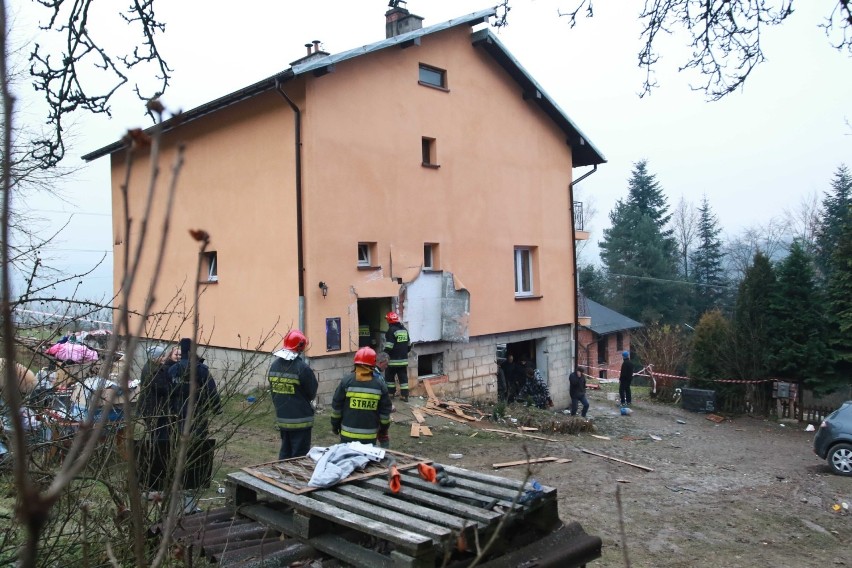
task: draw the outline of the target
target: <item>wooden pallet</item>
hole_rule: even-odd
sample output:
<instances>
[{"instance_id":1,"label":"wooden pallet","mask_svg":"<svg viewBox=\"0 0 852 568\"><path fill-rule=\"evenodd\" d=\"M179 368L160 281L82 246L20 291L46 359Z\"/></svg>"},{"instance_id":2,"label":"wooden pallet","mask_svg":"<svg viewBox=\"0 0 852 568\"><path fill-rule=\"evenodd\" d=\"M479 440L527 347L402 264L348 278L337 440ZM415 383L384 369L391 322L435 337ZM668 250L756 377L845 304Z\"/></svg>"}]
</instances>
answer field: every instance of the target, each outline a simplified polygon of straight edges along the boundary
<instances>
[{"instance_id":1,"label":"wooden pallet","mask_svg":"<svg viewBox=\"0 0 852 568\"><path fill-rule=\"evenodd\" d=\"M447 551L471 551L482 545L493 535L502 518L507 517L500 533L509 535L531 530L550 531L559 525L556 489L547 486L535 493L531 484L449 466L444 468L456 483L456 487L445 487L422 480L415 469L401 470L402 490L396 494L389 492L387 477L380 476L352 479L329 488L302 493L288 491L244 470L229 474L226 480L230 502L240 514L252 518L350 564L367 568L388 566L422 568L440 565ZM520 493L527 497L523 503L513 503Z\"/></svg>"}]
</instances>

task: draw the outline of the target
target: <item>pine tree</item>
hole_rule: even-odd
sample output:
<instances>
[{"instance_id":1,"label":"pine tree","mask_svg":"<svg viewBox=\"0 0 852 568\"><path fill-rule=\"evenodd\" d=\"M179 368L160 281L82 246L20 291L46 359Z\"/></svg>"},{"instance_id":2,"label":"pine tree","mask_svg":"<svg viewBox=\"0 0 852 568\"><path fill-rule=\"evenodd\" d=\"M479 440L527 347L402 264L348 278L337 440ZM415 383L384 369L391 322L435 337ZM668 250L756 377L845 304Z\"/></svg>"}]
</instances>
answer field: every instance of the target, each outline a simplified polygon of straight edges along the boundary
<instances>
[{"instance_id":1,"label":"pine tree","mask_svg":"<svg viewBox=\"0 0 852 568\"><path fill-rule=\"evenodd\" d=\"M828 306L827 315L829 347L832 351L833 369L832 383L840 386L852 382L852 222L847 221L838 238L831 260L828 272L830 276L827 285Z\"/></svg>"},{"instance_id":2,"label":"pine tree","mask_svg":"<svg viewBox=\"0 0 852 568\"><path fill-rule=\"evenodd\" d=\"M816 234L816 254L815 263L820 276L825 280L829 280L832 261L832 255L837 245L841 234L852 220L852 173L845 165L841 165L835 173L835 177L831 183L832 191L826 193L822 203L823 216Z\"/></svg>"},{"instance_id":3,"label":"pine tree","mask_svg":"<svg viewBox=\"0 0 852 568\"><path fill-rule=\"evenodd\" d=\"M593 265L579 265L578 269L579 287L581 292L588 298L598 303L609 304L608 297L609 293L607 277L605 271Z\"/></svg>"},{"instance_id":4,"label":"pine tree","mask_svg":"<svg viewBox=\"0 0 852 568\"><path fill-rule=\"evenodd\" d=\"M770 348L769 340L773 325L769 309L775 292L776 280L775 274L767 256L759 251L755 256L752 264L746 269L744 277L739 287L735 309L734 327L735 331L734 355L737 374L744 379L760 379L767 378L769 374L768 357Z\"/></svg>"},{"instance_id":5,"label":"pine tree","mask_svg":"<svg viewBox=\"0 0 852 568\"><path fill-rule=\"evenodd\" d=\"M647 172L645 161L637 163L629 183L629 194L626 201L619 200L610 214L611 227L604 230L603 240L599 243L602 261L611 279L611 307L635 319L647 322L658 321L679 323L683 308L683 296L686 290L683 285L675 283L677 276L674 239L665 225L669 218L665 198L654 176Z\"/></svg>"},{"instance_id":6,"label":"pine tree","mask_svg":"<svg viewBox=\"0 0 852 568\"><path fill-rule=\"evenodd\" d=\"M769 354L770 371L777 376L797 381L804 379L805 386L819 392L826 390L825 377L829 355L826 339L825 318L821 311L823 304L821 295L815 284L812 260L805 251L800 240L795 240L788 255L780 264L777 271L777 291L771 303L771 311L775 322L770 339L771 350Z\"/></svg>"},{"instance_id":7,"label":"pine tree","mask_svg":"<svg viewBox=\"0 0 852 568\"><path fill-rule=\"evenodd\" d=\"M705 195L699 208L698 239L698 244L691 256L692 270L691 278L697 285L694 291L694 306L696 313L699 317L710 309L721 307L722 300L725 296L726 279L724 275L722 245L721 241L718 236L721 231L717 218L712 211Z\"/></svg>"}]
</instances>

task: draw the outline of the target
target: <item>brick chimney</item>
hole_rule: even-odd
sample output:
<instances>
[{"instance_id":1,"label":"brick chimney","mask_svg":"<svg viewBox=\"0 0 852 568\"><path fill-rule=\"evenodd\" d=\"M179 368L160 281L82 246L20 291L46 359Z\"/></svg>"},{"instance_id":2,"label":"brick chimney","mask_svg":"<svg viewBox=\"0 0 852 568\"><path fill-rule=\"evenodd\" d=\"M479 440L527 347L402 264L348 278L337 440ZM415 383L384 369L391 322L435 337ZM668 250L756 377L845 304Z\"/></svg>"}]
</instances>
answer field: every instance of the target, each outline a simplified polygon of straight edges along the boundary
<instances>
[{"instance_id":1,"label":"brick chimney","mask_svg":"<svg viewBox=\"0 0 852 568\"><path fill-rule=\"evenodd\" d=\"M399 6L400 3L406 3L398 0L391 0L390 5L392 8L385 13L386 19L386 38L394 37L414 30L421 29L423 17L412 14L406 9Z\"/></svg>"}]
</instances>

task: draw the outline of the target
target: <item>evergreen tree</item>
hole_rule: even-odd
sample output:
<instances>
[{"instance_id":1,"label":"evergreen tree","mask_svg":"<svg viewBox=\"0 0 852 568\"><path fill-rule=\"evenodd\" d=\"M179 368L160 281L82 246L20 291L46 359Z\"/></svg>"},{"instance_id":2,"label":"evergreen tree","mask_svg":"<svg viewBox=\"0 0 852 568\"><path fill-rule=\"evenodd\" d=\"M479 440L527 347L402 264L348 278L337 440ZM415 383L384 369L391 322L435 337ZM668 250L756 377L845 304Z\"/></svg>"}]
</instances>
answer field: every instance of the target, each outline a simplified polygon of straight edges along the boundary
<instances>
[{"instance_id":1,"label":"evergreen tree","mask_svg":"<svg viewBox=\"0 0 852 568\"><path fill-rule=\"evenodd\" d=\"M777 271L777 291L771 303L771 310L775 321L770 338L771 350L769 354L770 371L774 375L796 381L804 379L805 386L819 392L827 390L825 378L829 356L826 340L825 318L821 311L823 304L821 294L816 287L812 260L805 251L800 240L795 240L788 255L780 264Z\"/></svg>"},{"instance_id":2,"label":"evergreen tree","mask_svg":"<svg viewBox=\"0 0 852 568\"><path fill-rule=\"evenodd\" d=\"M733 330L730 323L719 310L712 310L703 314L695 328L691 354L688 371L689 376L698 379L717 379L731 377L731 363L730 359Z\"/></svg>"},{"instance_id":3,"label":"evergreen tree","mask_svg":"<svg viewBox=\"0 0 852 568\"><path fill-rule=\"evenodd\" d=\"M831 183L832 191L826 193L822 202L823 216L816 233L816 254L815 263L820 276L825 280L829 280L832 261L832 255L837 245L841 234L852 220L852 177L852 173L845 165L841 165L837 170Z\"/></svg>"},{"instance_id":4,"label":"evergreen tree","mask_svg":"<svg viewBox=\"0 0 852 568\"><path fill-rule=\"evenodd\" d=\"M596 302L603 304L608 304L608 285L607 276L604 270L591 265L585 266L578 266L579 287L581 292L588 298Z\"/></svg>"},{"instance_id":5,"label":"evergreen tree","mask_svg":"<svg viewBox=\"0 0 852 568\"><path fill-rule=\"evenodd\" d=\"M604 230L603 240L599 243L603 263L610 278L611 308L635 319L646 322L659 321L680 323L684 304L683 297L686 291L683 285L676 283L677 276L674 239L665 225L669 218L665 198L654 176L647 172L646 162L642 161L635 165L632 177L629 181L629 195L626 201L619 200L610 214L611 227Z\"/></svg>"},{"instance_id":6,"label":"evergreen tree","mask_svg":"<svg viewBox=\"0 0 852 568\"><path fill-rule=\"evenodd\" d=\"M727 282L724 274L722 244L718 236L721 231L717 218L713 213L705 195L699 208L698 237L698 244L691 256L692 270L691 278L697 285L693 291L695 312L699 317L707 311L713 308L720 308L722 301L725 296L725 289Z\"/></svg>"},{"instance_id":7,"label":"evergreen tree","mask_svg":"<svg viewBox=\"0 0 852 568\"><path fill-rule=\"evenodd\" d=\"M832 351L833 371L831 382L839 386L852 382L852 222L847 221L838 238L831 260L828 272L830 276L827 284L828 308L827 318L829 347Z\"/></svg>"},{"instance_id":8,"label":"evergreen tree","mask_svg":"<svg viewBox=\"0 0 852 568\"><path fill-rule=\"evenodd\" d=\"M735 330L734 355L736 372L742 379L760 379L767 378L769 374L768 358L769 352L769 340L773 325L770 313L770 307L776 284L775 274L767 256L759 251L754 257L753 263L746 269L744 277L739 287L735 309L734 332Z\"/></svg>"}]
</instances>

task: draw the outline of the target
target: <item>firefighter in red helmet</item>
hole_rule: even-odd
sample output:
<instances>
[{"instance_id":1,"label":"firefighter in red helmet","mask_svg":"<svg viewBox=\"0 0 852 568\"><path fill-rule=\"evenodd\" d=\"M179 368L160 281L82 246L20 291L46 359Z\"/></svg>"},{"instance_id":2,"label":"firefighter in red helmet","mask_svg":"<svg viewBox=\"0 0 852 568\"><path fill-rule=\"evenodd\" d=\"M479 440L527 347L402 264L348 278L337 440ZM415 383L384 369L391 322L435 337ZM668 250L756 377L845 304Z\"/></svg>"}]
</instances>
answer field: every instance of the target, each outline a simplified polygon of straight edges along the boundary
<instances>
[{"instance_id":1,"label":"firefighter in red helmet","mask_svg":"<svg viewBox=\"0 0 852 568\"><path fill-rule=\"evenodd\" d=\"M385 376L390 396L396 396L396 377L399 381L400 394L403 401L408 401L409 390L408 381L408 356L410 349L410 340L408 331L400 321L399 315L392 311L385 314L389 327L385 334L384 351L389 354L390 358Z\"/></svg>"},{"instance_id":2,"label":"firefighter in red helmet","mask_svg":"<svg viewBox=\"0 0 852 568\"><path fill-rule=\"evenodd\" d=\"M343 378L334 393L332 402L331 423L333 433L338 434L342 443L356 441L367 444L376 444L377 438L387 438L392 407L386 384L380 377L374 374L376 359L376 352L371 347L362 347L357 351L354 360L356 370Z\"/></svg>"},{"instance_id":3,"label":"firefighter in red helmet","mask_svg":"<svg viewBox=\"0 0 852 568\"><path fill-rule=\"evenodd\" d=\"M300 330L295 329L288 332L283 341L282 348L274 353L274 359L267 373L281 439L279 459L285 459L307 455L311 445L312 428L314 419L314 410L311 403L317 394L318 383L314 373L302 356L308 345L308 340Z\"/></svg>"}]
</instances>

